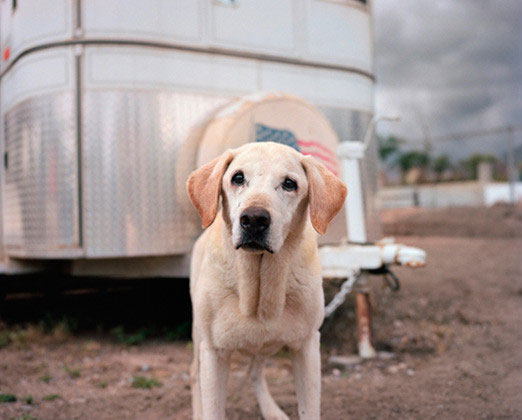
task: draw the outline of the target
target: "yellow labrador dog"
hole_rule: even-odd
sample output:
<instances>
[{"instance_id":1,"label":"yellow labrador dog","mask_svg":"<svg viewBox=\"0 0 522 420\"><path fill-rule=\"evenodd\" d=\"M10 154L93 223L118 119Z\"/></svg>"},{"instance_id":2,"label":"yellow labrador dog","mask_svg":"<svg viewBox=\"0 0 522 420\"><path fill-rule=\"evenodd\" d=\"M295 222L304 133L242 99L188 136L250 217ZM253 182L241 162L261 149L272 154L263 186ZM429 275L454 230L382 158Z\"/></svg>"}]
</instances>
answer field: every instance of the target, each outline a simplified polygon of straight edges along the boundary
<instances>
[{"instance_id":1,"label":"yellow labrador dog","mask_svg":"<svg viewBox=\"0 0 522 420\"><path fill-rule=\"evenodd\" d=\"M193 248L190 289L193 306L193 331L194 357L191 371L193 419L220 420L225 418L226 386L231 352L235 349L253 356L249 372L263 419L280 420L289 418L277 405L270 394L263 373L265 359L286 345L291 351L300 419L313 420L320 418L320 335L318 330L324 318L324 300L320 265L315 232L324 234L330 222L342 207L346 196L346 187L340 180L314 158L303 155L288 146L269 142L251 143L225 153L192 173L187 182L188 193L202 220L203 229L208 227Z\"/></svg>"}]
</instances>

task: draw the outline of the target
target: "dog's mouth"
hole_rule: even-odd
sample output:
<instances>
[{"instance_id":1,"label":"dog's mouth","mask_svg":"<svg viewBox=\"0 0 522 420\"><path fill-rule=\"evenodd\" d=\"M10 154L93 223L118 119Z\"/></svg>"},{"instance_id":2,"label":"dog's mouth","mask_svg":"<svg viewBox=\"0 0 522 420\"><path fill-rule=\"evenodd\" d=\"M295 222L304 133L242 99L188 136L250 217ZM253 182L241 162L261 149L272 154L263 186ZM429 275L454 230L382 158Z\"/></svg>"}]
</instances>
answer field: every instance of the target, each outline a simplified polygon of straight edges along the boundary
<instances>
[{"instance_id":1,"label":"dog's mouth","mask_svg":"<svg viewBox=\"0 0 522 420\"><path fill-rule=\"evenodd\" d=\"M236 244L236 249L240 248L244 250L252 252L261 251L266 251L272 254L275 252L266 244L266 243L253 240L247 240L243 239L237 246Z\"/></svg>"}]
</instances>

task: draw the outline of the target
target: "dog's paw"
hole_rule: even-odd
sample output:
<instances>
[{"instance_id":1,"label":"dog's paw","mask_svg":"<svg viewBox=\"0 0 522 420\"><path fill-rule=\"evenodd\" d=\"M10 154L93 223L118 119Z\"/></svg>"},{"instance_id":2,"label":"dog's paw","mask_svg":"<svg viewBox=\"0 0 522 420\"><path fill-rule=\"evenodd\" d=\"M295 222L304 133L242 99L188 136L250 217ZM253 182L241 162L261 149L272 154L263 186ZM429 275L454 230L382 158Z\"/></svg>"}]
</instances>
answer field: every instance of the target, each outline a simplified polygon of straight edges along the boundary
<instances>
[{"instance_id":1,"label":"dog's paw","mask_svg":"<svg viewBox=\"0 0 522 420\"><path fill-rule=\"evenodd\" d=\"M264 416L264 420L289 420L289 417L280 409L277 410L279 411L276 411L269 413L268 412L266 416Z\"/></svg>"}]
</instances>

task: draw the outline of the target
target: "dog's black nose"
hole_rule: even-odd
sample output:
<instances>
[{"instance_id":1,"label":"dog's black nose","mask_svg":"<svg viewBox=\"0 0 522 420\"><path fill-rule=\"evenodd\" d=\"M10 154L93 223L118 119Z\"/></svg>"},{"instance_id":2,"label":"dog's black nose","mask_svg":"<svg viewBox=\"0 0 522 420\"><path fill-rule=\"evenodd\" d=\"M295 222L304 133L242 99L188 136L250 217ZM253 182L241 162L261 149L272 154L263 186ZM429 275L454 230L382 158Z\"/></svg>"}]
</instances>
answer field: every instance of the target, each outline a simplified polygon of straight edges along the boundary
<instances>
[{"instance_id":1,"label":"dog's black nose","mask_svg":"<svg viewBox=\"0 0 522 420\"><path fill-rule=\"evenodd\" d=\"M271 220L270 215L268 211L262 208L258 207L249 207L243 211L240 217L240 224L243 230L253 235L256 235L262 233L267 230L270 224Z\"/></svg>"}]
</instances>

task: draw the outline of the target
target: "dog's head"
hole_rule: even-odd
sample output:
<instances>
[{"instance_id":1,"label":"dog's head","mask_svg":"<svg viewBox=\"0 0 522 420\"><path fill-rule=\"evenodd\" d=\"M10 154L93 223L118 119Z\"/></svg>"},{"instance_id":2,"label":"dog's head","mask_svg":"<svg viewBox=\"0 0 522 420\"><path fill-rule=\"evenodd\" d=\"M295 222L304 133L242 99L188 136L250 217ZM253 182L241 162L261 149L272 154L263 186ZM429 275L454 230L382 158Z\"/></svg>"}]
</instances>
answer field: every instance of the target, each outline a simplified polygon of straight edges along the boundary
<instances>
[{"instance_id":1,"label":"dog's head","mask_svg":"<svg viewBox=\"0 0 522 420\"><path fill-rule=\"evenodd\" d=\"M279 251L289 236L297 233L302 227L308 206L312 225L318 233L324 234L330 222L343 206L347 191L342 181L315 159L301 154L290 147L276 143L249 143L237 149L227 151L192 173L188 180L187 187L189 196L202 220L202 227L206 228L212 224L217 214L220 195L222 198L223 218L231 233L233 247L252 252L266 252L274 253Z\"/></svg>"}]
</instances>

